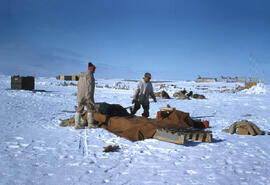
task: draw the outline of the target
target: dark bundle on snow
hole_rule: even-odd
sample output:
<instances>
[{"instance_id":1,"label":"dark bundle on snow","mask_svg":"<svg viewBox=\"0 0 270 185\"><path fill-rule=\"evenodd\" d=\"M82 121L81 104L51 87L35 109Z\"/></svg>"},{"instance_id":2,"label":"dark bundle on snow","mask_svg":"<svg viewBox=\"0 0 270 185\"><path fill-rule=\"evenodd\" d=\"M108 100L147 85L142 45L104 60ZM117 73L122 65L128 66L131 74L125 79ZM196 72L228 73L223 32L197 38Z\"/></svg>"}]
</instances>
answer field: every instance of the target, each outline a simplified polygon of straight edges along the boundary
<instances>
[{"instance_id":1,"label":"dark bundle on snow","mask_svg":"<svg viewBox=\"0 0 270 185\"><path fill-rule=\"evenodd\" d=\"M131 116L130 115L127 110L120 105L118 104L99 103L97 103L97 108L99 113L110 116L110 117L115 116L123 117L127 116Z\"/></svg>"},{"instance_id":2,"label":"dark bundle on snow","mask_svg":"<svg viewBox=\"0 0 270 185\"><path fill-rule=\"evenodd\" d=\"M194 94L193 93L192 98L197 99L205 99L207 98L203 95L198 94Z\"/></svg>"}]
</instances>

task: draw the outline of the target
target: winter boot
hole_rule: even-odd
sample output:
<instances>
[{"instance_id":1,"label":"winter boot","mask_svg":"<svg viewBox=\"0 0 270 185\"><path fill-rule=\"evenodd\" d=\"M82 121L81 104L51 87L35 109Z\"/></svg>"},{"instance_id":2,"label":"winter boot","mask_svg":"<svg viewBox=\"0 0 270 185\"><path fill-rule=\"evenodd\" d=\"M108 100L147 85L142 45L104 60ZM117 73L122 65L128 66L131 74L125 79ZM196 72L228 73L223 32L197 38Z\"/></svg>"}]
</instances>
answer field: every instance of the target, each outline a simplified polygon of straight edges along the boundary
<instances>
[{"instance_id":1,"label":"winter boot","mask_svg":"<svg viewBox=\"0 0 270 185\"><path fill-rule=\"evenodd\" d=\"M143 117L148 118L149 116L149 112L144 111L142 114Z\"/></svg>"},{"instance_id":2,"label":"winter boot","mask_svg":"<svg viewBox=\"0 0 270 185\"><path fill-rule=\"evenodd\" d=\"M149 105L143 105L144 112L143 112L142 116L148 118L149 116Z\"/></svg>"},{"instance_id":3,"label":"winter boot","mask_svg":"<svg viewBox=\"0 0 270 185\"><path fill-rule=\"evenodd\" d=\"M89 130L91 128L97 128L98 126L98 125L94 123L94 112L88 112L87 115L88 126Z\"/></svg>"},{"instance_id":4,"label":"winter boot","mask_svg":"<svg viewBox=\"0 0 270 185\"><path fill-rule=\"evenodd\" d=\"M134 108L133 106L129 108L130 112L131 115L135 115L136 111L135 113Z\"/></svg>"},{"instance_id":5,"label":"winter boot","mask_svg":"<svg viewBox=\"0 0 270 185\"><path fill-rule=\"evenodd\" d=\"M77 129L84 129L84 126L81 126L80 122L81 120L81 114L77 112L76 111L75 118L75 124L74 128Z\"/></svg>"}]
</instances>

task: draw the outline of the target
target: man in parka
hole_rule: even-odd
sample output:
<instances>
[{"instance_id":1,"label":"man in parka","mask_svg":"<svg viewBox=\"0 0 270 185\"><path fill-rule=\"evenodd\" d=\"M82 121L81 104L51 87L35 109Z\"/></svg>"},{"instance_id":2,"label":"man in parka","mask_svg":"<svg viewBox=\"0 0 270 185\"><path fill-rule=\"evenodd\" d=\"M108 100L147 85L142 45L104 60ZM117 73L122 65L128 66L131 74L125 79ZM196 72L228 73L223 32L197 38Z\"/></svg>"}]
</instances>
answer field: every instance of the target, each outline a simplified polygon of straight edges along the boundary
<instances>
[{"instance_id":1,"label":"man in parka","mask_svg":"<svg viewBox=\"0 0 270 185\"><path fill-rule=\"evenodd\" d=\"M132 104L134 104L134 106L135 107L131 108L131 114L136 114L136 113L140 108L141 104L144 110L142 116L147 117L149 117L149 107L150 109L149 102L149 96L151 96L153 98L154 102L157 102L155 95L154 95L152 83L150 82L151 78L151 74L149 73L145 73L144 78L138 82L136 87L135 92L133 96Z\"/></svg>"},{"instance_id":2,"label":"man in parka","mask_svg":"<svg viewBox=\"0 0 270 185\"><path fill-rule=\"evenodd\" d=\"M77 100L78 104L75 116L75 129L80 129L84 128L81 124L80 122L81 118L81 113L82 115L85 105L87 108L87 116L88 128L93 128L97 126L94 123L95 101L94 103L94 99L95 83L94 75L96 67L91 63L88 63L88 70L84 72L80 73L79 79L77 87L78 87Z\"/></svg>"}]
</instances>

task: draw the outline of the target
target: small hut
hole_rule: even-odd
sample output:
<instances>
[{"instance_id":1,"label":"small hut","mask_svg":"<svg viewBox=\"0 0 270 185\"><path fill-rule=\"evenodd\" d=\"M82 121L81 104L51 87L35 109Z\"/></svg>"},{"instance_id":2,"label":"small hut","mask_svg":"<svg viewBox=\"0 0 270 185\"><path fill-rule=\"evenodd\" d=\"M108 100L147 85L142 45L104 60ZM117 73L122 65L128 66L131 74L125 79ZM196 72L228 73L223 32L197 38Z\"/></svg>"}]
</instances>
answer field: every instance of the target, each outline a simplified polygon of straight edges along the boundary
<instances>
[{"instance_id":1,"label":"small hut","mask_svg":"<svg viewBox=\"0 0 270 185\"><path fill-rule=\"evenodd\" d=\"M78 81L79 79L79 74L77 73L73 73L72 76L72 81Z\"/></svg>"},{"instance_id":2,"label":"small hut","mask_svg":"<svg viewBox=\"0 0 270 185\"><path fill-rule=\"evenodd\" d=\"M11 79L11 89L22 90L34 90L35 88L35 78L32 76L23 77L19 76L12 76Z\"/></svg>"},{"instance_id":3,"label":"small hut","mask_svg":"<svg viewBox=\"0 0 270 185\"><path fill-rule=\"evenodd\" d=\"M72 81L72 76L68 76L62 75L60 76L60 80Z\"/></svg>"},{"instance_id":4,"label":"small hut","mask_svg":"<svg viewBox=\"0 0 270 185\"><path fill-rule=\"evenodd\" d=\"M196 81L197 82L199 83L204 82L217 82L217 79L215 78L203 78L199 76Z\"/></svg>"}]
</instances>

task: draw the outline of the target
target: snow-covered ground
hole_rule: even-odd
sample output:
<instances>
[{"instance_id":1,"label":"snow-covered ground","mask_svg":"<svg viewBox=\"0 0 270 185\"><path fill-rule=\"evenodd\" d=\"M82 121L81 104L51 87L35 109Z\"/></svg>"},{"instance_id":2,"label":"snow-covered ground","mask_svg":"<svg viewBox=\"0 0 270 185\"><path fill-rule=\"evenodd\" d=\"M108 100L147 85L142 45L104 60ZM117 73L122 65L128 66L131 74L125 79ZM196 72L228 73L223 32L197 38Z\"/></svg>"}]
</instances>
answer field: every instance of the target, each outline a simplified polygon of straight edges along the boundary
<instances>
[{"instance_id":1,"label":"snow-covered ground","mask_svg":"<svg viewBox=\"0 0 270 185\"><path fill-rule=\"evenodd\" d=\"M192 90L196 93L202 93L206 96L207 100L194 100L158 99L158 103L151 103L151 117L155 117L157 111L168 104L180 110L190 113L192 117L209 116L204 118L209 120L214 139L214 143L207 143L191 142L186 145L178 145L151 139L138 142L131 142L116 136L102 129L82 130L75 130L71 128L59 126L59 119L69 118L73 114L62 112L64 110L73 110L76 103L76 86L59 86L60 82L52 78L36 78L36 89L50 91L46 92L14 91L5 89L10 88L10 77L0 76L0 127L1 131L0 138L0 184L59 184L130 184L134 185L149 184L226 184L270 184L270 136L250 136L230 135L221 131L236 121L246 119L252 121L265 131L270 131L270 108L269 85L262 86L238 93L221 93L222 90L235 88L237 84L181 82L176 81L164 83L165 87L160 88L160 84L153 84L156 91L164 89L172 96L174 92L184 88ZM104 102L120 104L125 107L130 105L132 93L135 82L123 81L119 80L97 80L97 85L95 97L96 102ZM103 153L103 147L111 145L120 145L120 151L112 153Z\"/></svg>"}]
</instances>

